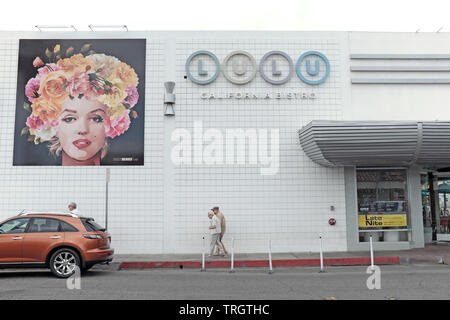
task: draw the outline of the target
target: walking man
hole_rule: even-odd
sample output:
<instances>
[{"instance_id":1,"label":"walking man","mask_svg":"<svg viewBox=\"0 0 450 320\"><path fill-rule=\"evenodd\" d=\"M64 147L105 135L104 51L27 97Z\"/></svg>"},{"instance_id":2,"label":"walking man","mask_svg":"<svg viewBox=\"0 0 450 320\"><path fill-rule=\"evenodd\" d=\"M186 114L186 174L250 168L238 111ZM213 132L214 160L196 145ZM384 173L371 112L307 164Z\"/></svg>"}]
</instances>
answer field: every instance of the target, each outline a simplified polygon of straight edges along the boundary
<instances>
[{"instance_id":1,"label":"walking man","mask_svg":"<svg viewBox=\"0 0 450 320\"><path fill-rule=\"evenodd\" d=\"M215 247L218 246L220 251L222 245L219 239L220 239L221 227L220 220L216 217L214 213L210 211L209 213L208 211L208 217L210 220L210 224L209 228L211 236L210 249L210 253L208 257L211 257L214 253Z\"/></svg>"},{"instance_id":2,"label":"walking man","mask_svg":"<svg viewBox=\"0 0 450 320\"><path fill-rule=\"evenodd\" d=\"M219 207L217 206L216 206L211 209L215 215L220 221L221 227L221 232L219 238L219 240L222 246L224 254L226 255L227 253L227 251L222 241L224 234L226 230L226 223L224 215L219 211ZM219 251L216 253L219 254Z\"/></svg>"}]
</instances>

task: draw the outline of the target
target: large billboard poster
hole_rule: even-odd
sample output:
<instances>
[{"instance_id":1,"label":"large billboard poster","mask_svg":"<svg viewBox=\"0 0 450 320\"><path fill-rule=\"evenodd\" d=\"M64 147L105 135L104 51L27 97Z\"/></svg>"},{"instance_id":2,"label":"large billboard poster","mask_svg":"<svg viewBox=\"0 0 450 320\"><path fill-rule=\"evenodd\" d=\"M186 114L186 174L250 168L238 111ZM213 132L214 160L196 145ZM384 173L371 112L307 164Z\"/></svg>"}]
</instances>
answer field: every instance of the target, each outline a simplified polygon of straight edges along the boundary
<instances>
[{"instance_id":1,"label":"large billboard poster","mask_svg":"<svg viewBox=\"0 0 450 320\"><path fill-rule=\"evenodd\" d=\"M13 166L34 165L91 166L98 165L144 165L145 62L146 52L146 39L33 39L27 40L21 39L19 47L17 91Z\"/></svg>"}]
</instances>

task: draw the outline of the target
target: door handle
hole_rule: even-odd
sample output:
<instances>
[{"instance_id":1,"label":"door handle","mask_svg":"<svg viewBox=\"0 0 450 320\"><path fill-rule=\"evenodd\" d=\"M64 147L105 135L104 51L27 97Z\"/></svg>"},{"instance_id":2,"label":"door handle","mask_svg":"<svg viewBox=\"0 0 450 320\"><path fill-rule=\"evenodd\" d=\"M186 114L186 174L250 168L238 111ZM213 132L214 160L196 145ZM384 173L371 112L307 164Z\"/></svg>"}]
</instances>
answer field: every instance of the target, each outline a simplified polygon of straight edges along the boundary
<instances>
[{"instance_id":1,"label":"door handle","mask_svg":"<svg viewBox=\"0 0 450 320\"><path fill-rule=\"evenodd\" d=\"M57 235L49 237L52 239L60 239L61 237Z\"/></svg>"},{"instance_id":2,"label":"door handle","mask_svg":"<svg viewBox=\"0 0 450 320\"><path fill-rule=\"evenodd\" d=\"M20 236L15 236L17 237L13 237L12 240L21 240L24 238Z\"/></svg>"}]
</instances>

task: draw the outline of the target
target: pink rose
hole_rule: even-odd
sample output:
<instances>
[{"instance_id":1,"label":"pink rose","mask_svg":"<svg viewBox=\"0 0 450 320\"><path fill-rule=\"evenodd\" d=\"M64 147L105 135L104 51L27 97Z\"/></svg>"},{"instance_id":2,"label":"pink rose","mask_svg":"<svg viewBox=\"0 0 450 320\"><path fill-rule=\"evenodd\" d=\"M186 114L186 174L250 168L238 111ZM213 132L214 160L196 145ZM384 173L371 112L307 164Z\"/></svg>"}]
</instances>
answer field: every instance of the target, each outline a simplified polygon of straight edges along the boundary
<instances>
[{"instance_id":1,"label":"pink rose","mask_svg":"<svg viewBox=\"0 0 450 320\"><path fill-rule=\"evenodd\" d=\"M137 103L139 98L139 95L136 87L132 86L128 87L126 89L127 96L123 102L124 103L126 103L130 105L130 107L134 107Z\"/></svg>"},{"instance_id":2,"label":"pink rose","mask_svg":"<svg viewBox=\"0 0 450 320\"><path fill-rule=\"evenodd\" d=\"M73 77L69 79L67 85L67 89L72 97L76 97L82 93L87 99L90 99L97 96L98 94L89 81L89 77L88 74L78 71L73 75Z\"/></svg>"},{"instance_id":3,"label":"pink rose","mask_svg":"<svg viewBox=\"0 0 450 320\"><path fill-rule=\"evenodd\" d=\"M45 122L42 120L37 116L33 114L31 114L27 119L26 124L30 129L35 131L40 129L45 126Z\"/></svg>"},{"instance_id":4,"label":"pink rose","mask_svg":"<svg viewBox=\"0 0 450 320\"><path fill-rule=\"evenodd\" d=\"M36 78L31 78L27 83L25 89L25 93L28 99L31 103L35 100L34 99L39 97L38 90L39 92L40 84L40 80L37 76Z\"/></svg>"},{"instance_id":5,"label":"pink rose","mask_svg":"<svg viewBox=\"0 0 450 320\"><path fill-rule=\"evenodd\" d=\"M57 64L53 63L48 63L50 64L47 64L43 67L38 69L38 74L37 78L39 78L39 79L44 75L48 74L50 72L57 71L61 69Z\"/></svg>"},{"instance_id":6,"label":"pink rose","mask_svg":"<svg viewBox=\"0 0 450 320\"><path fill-rule=\"evenodd\" d=\"M33 66L37 68L43 66L44 64L44 63L40 57L36 57L33 62Z\"/></svg>"},{"instance_id":7,"label":"pink rose","mask_svg":"<svg viewBox=\"0 0 450 320\"><path fill-rule=\"evenodd\" d=\"M114 137L119 136L129 129L130 123L129 110L126 110L122 115L114 118L112 120L108 119L105 128L106 135L111 138L116 138Z\"/></svg>"}]
</instances>

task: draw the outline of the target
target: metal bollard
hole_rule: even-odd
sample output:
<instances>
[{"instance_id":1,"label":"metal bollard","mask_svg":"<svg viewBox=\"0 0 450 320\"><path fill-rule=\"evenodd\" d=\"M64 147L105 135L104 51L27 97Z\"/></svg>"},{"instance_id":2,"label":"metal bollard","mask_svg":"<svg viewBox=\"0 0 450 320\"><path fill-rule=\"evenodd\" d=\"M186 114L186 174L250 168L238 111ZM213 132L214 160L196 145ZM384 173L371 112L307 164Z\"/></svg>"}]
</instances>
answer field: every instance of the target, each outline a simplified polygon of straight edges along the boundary
<instances>
[{"instance_id":1,"label":"metal bollard","mask_svg":"<svg viewBox=\"0 0 450 320\"><path fill-rule=\"evenodd\" d=\"M323 255L322 238L322 236L319 236L319 240L320 256L320 269L319 273L323 273L325 272L324 268Z\"/></svg>"},{"instance_id":2,"label":"metal bollard","mask_svg":"<svg viewBox=\"0 0 450 320\"><path fill-rule=\"evenodd\" d=\"M273 272L272 260L271 247L271 241L269 238L268 242L268 246L269 260L269 272L267 273L272 274Z\"/></svg>"},{"instance_id":3,"label":"metal bollard","mask_svg":"<svg viewBox=\"0 0 450 320\"><path fill-rule=\"evenodd\" d=\"M202 240L202 266L200 271L206 271L205 266L205 238L203 235Z\"/></svg>"},{"instance_id":4,"label":"metal bollard","mask_svg":"<svg viewBox=\"0 0 450 320\"><path fill-rule=\"evenodd\" d=\"M374 270L374 261L373 246L372 235L370 235L370 247L371 263L371 270Z\"/></svg>"},{"instance_id":5,"label":"metal bollard","mask_svg":"<svg viewBox=\"0 0 450 320\"><path fill-rule=\"evenodd\" d=\"M231 265L229 273L230 271L230 273L234 273L235 272L234 267L234 238L232 238L231 243Z\"/></svg>"}]
</instances>

